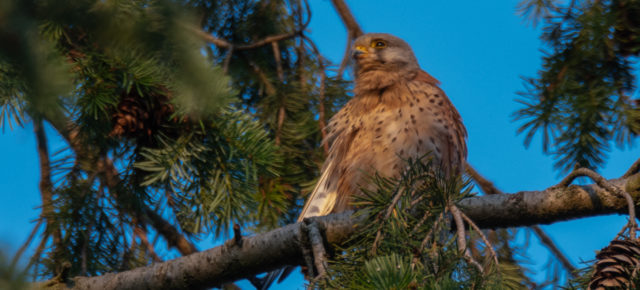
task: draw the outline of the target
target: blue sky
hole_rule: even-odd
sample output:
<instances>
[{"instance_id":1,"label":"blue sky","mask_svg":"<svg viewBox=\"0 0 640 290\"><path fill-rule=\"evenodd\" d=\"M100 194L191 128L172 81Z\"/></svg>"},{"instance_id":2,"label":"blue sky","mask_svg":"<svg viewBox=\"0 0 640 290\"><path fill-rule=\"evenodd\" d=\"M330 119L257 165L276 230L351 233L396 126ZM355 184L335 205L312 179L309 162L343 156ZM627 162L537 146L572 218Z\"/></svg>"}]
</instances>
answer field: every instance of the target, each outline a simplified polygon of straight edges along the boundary
<instances>
[{"instance_id":1,"label":"blue sky","mask_svg":"<svg viewBox=\"0 0 640 290\"><path fill-rule=\"evenodd\" d=\"M442 87L460 112L468 131L469 162L482 174L494 182L501 190L511 193L524 190L541 190L557 183L561 177L552 168L553 158L542 154L540 139L536 138L528 149L523 146L523 137L515 134L520 123L512 122L511 114L520 107L515 101L517 92L523 90L521 76L534 76L540 67L542 45L539 39L540 30L525 23L516 12L517 1L419 1L347 0L356 18L365 32L386 32L401 37L411 45L423 69L441 81ZM33 131L30 125L22 128L0 132L0 150L4 158L0 165L0 247L15 251L27 237L39 212L38 163ZM543 227L575 264L593 259L595 252L608 244L626 221L624 216L606 216L558 223ZM340 62L346 46L346 32L329 0L309 0L313 14L309 32L323 55L336 63ZM636 147L622 151L614 147L606 166L598 171L607 178L619 177L640 155ZM532 268L538 277L544 277L549 254L533 238L527 253L533 262ZM281 289L302 288L303 282L298 274L276 288ZM60 139L50 134L50 153L62 147Z\"/></svg>"}]
</instances>

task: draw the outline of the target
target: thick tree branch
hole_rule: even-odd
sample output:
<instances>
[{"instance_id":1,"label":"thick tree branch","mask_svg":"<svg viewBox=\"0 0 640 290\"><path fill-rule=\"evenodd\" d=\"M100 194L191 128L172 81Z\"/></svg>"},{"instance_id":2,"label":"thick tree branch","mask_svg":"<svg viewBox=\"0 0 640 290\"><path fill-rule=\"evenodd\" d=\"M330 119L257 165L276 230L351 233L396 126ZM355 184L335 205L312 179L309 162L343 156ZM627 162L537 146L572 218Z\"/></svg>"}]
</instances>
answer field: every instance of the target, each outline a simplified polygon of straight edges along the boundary
<instances>
[{"instance_id":1,"label":"thick tree branch","mask_svg":"<svg viewBox=\"0 0 640 290\"><path fill-rule=\"evenodd\" d=\"M542 191L523 191L513 194L498 194L466 198L459 203L462 210L482 228L512 227L527 226L539 224L547 224L555 222L591 216L617 213L624 214L628 213L627 203L624 197L612 193L594 184L581 186L573 185L566 187L552 187ZM625 179L617 179L609 180L609 183L624 189L628 182L639 177L635 175ZM636 189L629 191L633 196L634 200L638 201L640 192Z\"/></svg>"},{"instance_id":2,"label":"thick tree branch","mask_svg":"<svg viewBox=\"0 0 640 290\"><path fill-rule=\"evenodd\" d=\"M244 237L241 247L233 242L208 250L173 260L116 274L109 274L97 277L77 277L72 279L76 289L138 289L142 288L163 289L191 289L212 287L289 265L302 265L304 261L300 245L301 222L265 233L249 237ZM627 214L627 203L625 199L592 184L582 186L554 187L541 191L525 191L512 194L499 194L467 198L458 203L460 210L482 228L529 226L535 224L545 224L570 219L616 213ZM355 232L358 221L351 218L351 211L327 216L311 218L325 230L326 241L330 244L342 244ZM633 197L635 201L640 201L640 173L626 178L610 180L608 182L620 188L625 188Z\"/></svg>"}]
</instances>

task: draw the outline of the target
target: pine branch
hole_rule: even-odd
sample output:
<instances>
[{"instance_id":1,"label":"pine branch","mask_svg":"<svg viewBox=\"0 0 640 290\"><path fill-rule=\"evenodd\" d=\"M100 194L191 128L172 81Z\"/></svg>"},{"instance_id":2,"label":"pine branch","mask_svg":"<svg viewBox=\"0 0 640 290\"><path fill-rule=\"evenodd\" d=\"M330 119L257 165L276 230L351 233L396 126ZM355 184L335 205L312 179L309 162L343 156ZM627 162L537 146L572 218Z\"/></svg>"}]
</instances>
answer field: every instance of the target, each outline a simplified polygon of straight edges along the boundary
<instances>
[{"instance_id":1,"label":"pine branch","mask_svg":"<svg viewBox=\"0 0 640 290\"><path fill-rule=\"evenodd\" d=\"M233 48L233 50L238 51L254 49L265 45L299 36L302 34L308 24L308 21L305 25L291 32L287 33L280 34L268 36L257 41L251 43L245 44L233 44L223 39L218 38L208 33L197 28L190 27L191 30L204 40L217 46L221 48Z\"/></svg>"},{"instance_id":2,"label":"pine branch","mask_svg":"<svg viewBox=\"0 0 640 290\"><path fill-rule=\"evenodd\" d=\"M178 249L182 255L186 255L197 252L197 248L172 225L161 216L146 205L142 205L142 213L131 212L127 212L141 222L148 222L165 238L169 246ZM89 149L84 147L85 145L79 138L79 133L77 127L69 120L60 117L58 120L48 120L52 125L74 150L78 159L94 160L96 157L91 154ZM95 169L103 183L111 190L117 187L121 182L118 171L111 160L108 157L104 156L96 162Z\"/></svg>"},{"instance_id":3,"label":"pine branch","mask_svg":"<svg viewBox=\"0 0 640 290\"><path fill-rule=\"evenodd\" d=\"M80 277L72 278L76 289L85 289L89 285L101 289L125 289L156 288L187 289L217 286L227 282L249 277L287 265L302 265L304 261L299 238L301 229L301 223L286 226L266 233L243 238L241 247L232 242L204 251L165 262L120 273L113 273L95 277ZM627 214L627 200L593 184L580 186L553 187L540 191L525 191L512 194L498 194L465 198L457 206L481 228L528 226L534 224L545 224L577 218L615 213ZM326 243L339 245L347 241L356 230L358 221L351 218L352 212L345 212L311 219L325 230ZM640 200L640 188L637 184L640 176L634 175L627 178L614 179L606 181L630 192L636 202ZM634 184L634 188L625 188Z\"/></svg>"}]
</instances>

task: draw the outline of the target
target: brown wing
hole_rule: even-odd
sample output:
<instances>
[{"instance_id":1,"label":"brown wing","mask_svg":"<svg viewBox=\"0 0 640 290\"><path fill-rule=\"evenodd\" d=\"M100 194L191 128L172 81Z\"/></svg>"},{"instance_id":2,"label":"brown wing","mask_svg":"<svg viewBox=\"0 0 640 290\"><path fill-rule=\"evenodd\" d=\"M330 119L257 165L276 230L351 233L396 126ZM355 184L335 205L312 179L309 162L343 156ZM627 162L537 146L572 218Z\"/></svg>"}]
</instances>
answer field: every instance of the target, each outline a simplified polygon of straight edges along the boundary
<instances>
[{"instance_id":1,"label":"brown wing","mask_svg":"<svg viewBox=\"0 0 640 290\"><path fill-rule=\"evenodd\" d=\"M416 76L413 81L408 84L409 89L413 98L421 98L427 102L419 107L419 109L426 109L421 114L421 130L428 130L424 134L430 135L433 139L429 140L435 143L440 155L442 165L444 170L453 170L458 173L462 173L467 154L466 139L467 133L459 113L442 89L437 86L438 82L426 72L420 71Z\"/></svg>"}]
</instances>

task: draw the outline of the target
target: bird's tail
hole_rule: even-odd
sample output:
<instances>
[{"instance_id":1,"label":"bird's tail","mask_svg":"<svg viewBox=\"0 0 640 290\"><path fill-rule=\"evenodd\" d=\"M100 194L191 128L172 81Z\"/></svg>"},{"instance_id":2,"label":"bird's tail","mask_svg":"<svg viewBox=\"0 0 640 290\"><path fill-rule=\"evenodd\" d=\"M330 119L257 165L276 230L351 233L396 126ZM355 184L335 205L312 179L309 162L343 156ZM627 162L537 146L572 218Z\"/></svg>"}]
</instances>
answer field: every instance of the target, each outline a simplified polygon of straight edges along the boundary
<instances>
[{"instance_id":1,"label":"bird's tail","mask_svg":"<svg viewBox=\"0 0 640 290\"><path fill-rule=\"evenodd\" d=\"M324 166L322 172L323 172L314 189L307 201L297 221L300 222L309 217L326 215L331 213L336 203L338 179L335 175L336 170L333 170L333 161L328 161ZM288 266L269 272L261 281L260 290L268 289L277 279L278 283L282 282L295 268L294 266Z\"/></svg>"},{"instance_id":2,"label":"bird's tail","mask_svg":"<svg viewBox=\"0 0 640 290\"><path fill-rule=\"evenodd\" d=\"M285 266L285 267L269 272L266 276L261 279L260 284L259 286L253 285L260 290L266 290L277 280L278 283L282 282L296 267L294 266Z\"/></svg>"}]
</instances>

